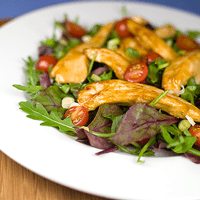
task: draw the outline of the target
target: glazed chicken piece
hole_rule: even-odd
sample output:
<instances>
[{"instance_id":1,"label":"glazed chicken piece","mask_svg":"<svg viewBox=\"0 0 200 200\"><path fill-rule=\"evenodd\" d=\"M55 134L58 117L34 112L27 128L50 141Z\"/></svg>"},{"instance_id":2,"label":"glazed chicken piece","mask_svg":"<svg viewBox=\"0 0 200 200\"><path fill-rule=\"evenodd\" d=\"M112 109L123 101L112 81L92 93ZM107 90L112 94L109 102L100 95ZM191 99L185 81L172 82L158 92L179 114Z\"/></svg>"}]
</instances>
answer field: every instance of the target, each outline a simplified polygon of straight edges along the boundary
<instances>
[{"instance_id":1,"label":"glazed chicken piece","mask_svg":"<svg viewBox=\"0 0 200 200\"><path fill-rule=\"evenodd\" d=\"M128 61L123 57L119 54L112 50L105 48L89 48L84 50L84 54L90 59L92 60L94 56L94 55L96 51L96 54L94 60L95 61L106 64L107 65L111 68L112 68L116 76L120 79L124 79L124 75L126 71L126 69L130 66L130 62Z\"/></svg>"},{"instance_id":2,"label":"glazed chicken piece","mask_svg":"<svg viewBox=\"0 0 200 200\"><path fill-rule=\"evenodd\" d=\"M87 85L84 89L80 90L78 94L78 103L86 107L90 111L94 110L102 104L109 103L115 103L121 105L125 105L130 106L136 103L146 103L148 104L154 100L157 96L163 92L163 90L156 88L156 87L138 83L131 83L123 80L113 79L115 80L110 80L97 82ZM200 122L200 110L188 102L179 97L170 94L166 94L154 107L157 109L161 109L166 112L173 116L184 119L186 115L187 115L197 122Z\"/></svg>"},{"instance_id":3,"label":"glazed chicken piece","mask_svg":"<svg viewBox=\"0 0 200 200\"><path fill-rule=\"evenodd\" d=\"M126 50L127 48L131 48L137 50L139 53L140 57L141 57L147 54L148 52L143 46L139 44L135 38L131 37L126 37L128 38L125 38L121 41L120 46L116 51L116 52L122 56L131 63L136 63L140 61L140 59L134 57L132 58L126 55Z\"/></svg>"},{"instance_id":4,"label":"glazed chicken piece","mask_svg":"<svg viewBox=\"0 0 200 200\"><path fill-rule=\"evenodd\" d=\"M88 74L88 71L89 61L85 54L84 55L83 51L85 48L98 47L102 47L113 28L115 23L113 22L107 24L103 26L93 38L87 42L74 47L60 60L57 63L53 68L51 72L51 77L55 77L56 82L61 83L79 83L83 82L86 78Z\"/></svg>"},{"instance_id":5,"label":"glazed chicken piece","mask_svg":"<svg viewBox=\"0 0 200 200\"><path fill-rule=\"evenodd\" d=\"M133 21L143 26L148 25L146 24L150 24L149 23L147 20L140 16L135 16L131 18Z\"/></svg>"},{"instance_id":6,"label":"glazed chicken piece","mask_svg":"<svg viewBox=\"0 0 200 200\"><path fill-rule=\"evenodd\" d=\"M187 84L188 80L193 77L195 77L197 84L200 84L200 50L194 50L196 51L189 52L182 56L177 57L174 61L172 61L170 65L166 68L163 74L162 83L162 88L164 88L164 90L168 90L175 95L178 95L180 90L181 90L181 85L183 86Z\"/></svg>"},{"instance_id":7,"label":"glazed chicken piece","mask_svg":"<svg viewBox=\"0 0 200 200\"><path fill-rule=\"evenodd\" d=\"M167 61L171 61L175 59L178 56L176 52L169 46L159 37L152 31L149 29L141 25L130 19L128 20L127 21L127 25L128 29L132 34L136 36L136 38L145 48L153 51L159 54Z\"/></svg>"}]
</instances>

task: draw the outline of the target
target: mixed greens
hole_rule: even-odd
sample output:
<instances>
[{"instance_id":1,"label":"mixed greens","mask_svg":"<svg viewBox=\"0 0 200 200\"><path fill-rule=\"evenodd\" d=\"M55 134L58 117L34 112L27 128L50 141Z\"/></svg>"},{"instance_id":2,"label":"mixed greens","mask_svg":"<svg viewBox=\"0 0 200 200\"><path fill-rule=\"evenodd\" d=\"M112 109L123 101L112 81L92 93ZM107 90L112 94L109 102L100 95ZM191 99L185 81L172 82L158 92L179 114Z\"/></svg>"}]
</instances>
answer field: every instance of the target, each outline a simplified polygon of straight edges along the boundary
<instances>
[{"instance_id":1,"label":"mixed greens","mask_svg":"<svg viewBox=\"0 0 200 200\"><path fill-rule=\"evenodd\" d=\"M73 37L66 28L66 23L68 23L68 19L65 15L65 20L62 22L54 22L54 29L59 28L62 32L62 37L58 39L54 33L52 38L48 38L40 43L38 51L38 59L35 60L29 56L25 63L25 71L28 83L24 86L15 84L14 87L27 93L30 101L22 102L19 103L20 109L27 113L29 118L42 121L41 125L55 127L61 132L76 137L77 141L85 143L103 150L97 153L98 155L119 150L138 156L137 162L141 163L141 156L153 156L155 151L159 151L161 147L179 154L183 154L196 163L200 163L200 154L199 147L195 144L197 137L192 136L188 129L191 125L187 120L180 120L152 107L169 91L164 92L148 105L144 103L137 103L131 106L121 106L114 104L103 104L97 110L89 112L89 120L85 126L78 126L73 123L70 117L63 119L66 109L62 105L63 98L68 97L73 98L76 103L79 91L92 82L116 79L115 73L107 65L92 60L90 64L87 77L85 81L81 83L59 83L49 76L53 66L48 66L48 71L44 71L38 70L36 66L39 58L45 55L53 55L58 61L62 58L74 47L88 40L96 34L103 25L97 24L88 30L84 29L84 35L80 37ZM146 84L161 88L162 75L165 68L170 64L164 60L157 58L148 65L148 74L146 80ZM187 82L181 97L194 105L199 106L200 86L195 82L194 77ZM119 46L121 39L114 29L110 35L104 47L114 50ZM180 55L186 52L176 47L176 39L181 33L179 30L173 38L166 38L165 41ZM126 56L138 58L140 52L129 47L126 51ZM188 31L187 36L193 39L200 35L200 31ZM187 124L186 128L183 128L183 122ZM122 8L125 17L126 16L124 7ZM147 25L152 28L153 26L149 24Z\"/></svg>"}]
</instances>

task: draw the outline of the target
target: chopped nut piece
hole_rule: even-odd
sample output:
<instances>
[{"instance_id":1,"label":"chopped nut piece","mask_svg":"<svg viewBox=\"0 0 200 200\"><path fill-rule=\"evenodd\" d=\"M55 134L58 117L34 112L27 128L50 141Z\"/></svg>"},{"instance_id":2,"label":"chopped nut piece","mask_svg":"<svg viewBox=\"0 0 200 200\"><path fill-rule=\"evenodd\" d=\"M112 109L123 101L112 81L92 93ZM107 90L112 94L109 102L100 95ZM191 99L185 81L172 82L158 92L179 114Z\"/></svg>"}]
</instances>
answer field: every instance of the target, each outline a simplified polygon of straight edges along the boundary
<instances>
[{"instance_id":1,"label":"chopped nut piece","mask_svg":"<svg viewBox=\"0 0 200 200\"><path fill-rule=\"evenodd\" d=\"M171 38L175 36L177 32L177 31L172 25L168 24L167 25L160 27L154 30L155 34L159 37L164 39L165 38Z\"/></svg>"}]
</instances>

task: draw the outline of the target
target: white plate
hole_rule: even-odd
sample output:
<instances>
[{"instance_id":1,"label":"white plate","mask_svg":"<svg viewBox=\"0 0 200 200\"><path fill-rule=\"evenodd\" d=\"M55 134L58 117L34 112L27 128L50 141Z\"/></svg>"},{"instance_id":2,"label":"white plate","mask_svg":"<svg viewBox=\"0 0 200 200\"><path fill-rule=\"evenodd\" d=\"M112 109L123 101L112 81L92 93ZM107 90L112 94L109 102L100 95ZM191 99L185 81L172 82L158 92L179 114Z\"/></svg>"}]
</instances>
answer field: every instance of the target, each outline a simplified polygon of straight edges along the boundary
<instances>
[{"instance_id":1,"label":"white plate","mask_svg":"<svg viewBox=\"0 0 200 200\"><path fill-rule=\"evenodd\" d=\"M200 199L200 166L193 163L181 156L169 157L157 157L143 158L145 164L140 165L136 163L137 157L121 153L112 153L100 156L94 156L99 150L77 142L53 128L39 126L40 122L26 118L26 114L19 110L18 102L26 100L23 92L19 91L12 87L12 84L24 84L25 81L23 69L24 65L22 59L26 59L30 54L33 58L37 58L37 50L40 41L52 36L53 30L53 24L55 20L62 20L65 13L72 21L79 15L81 24L88 26L95 23L105 23L109 21L121 18L121 11L122 5L126 5L129 15L141 15L154 24L161 25L168 22L174 24L177 28L182 30L191 29L198 29L200 24L200 20L199 16L163 7L156 6L151 4L145 4L126 2L79 2L77 3L62 4L55 6L49 7L26 14L14 20L0 29L0 66L1 70L0 77L1 96L0 100L1 110L1 131L0 146L1 150L14 160L34 172L42 176L61 184L78 190L105 197L119 199L146 199L150 200L173 199L179 200L190 199Z\"/></svg>"}]
</instances>

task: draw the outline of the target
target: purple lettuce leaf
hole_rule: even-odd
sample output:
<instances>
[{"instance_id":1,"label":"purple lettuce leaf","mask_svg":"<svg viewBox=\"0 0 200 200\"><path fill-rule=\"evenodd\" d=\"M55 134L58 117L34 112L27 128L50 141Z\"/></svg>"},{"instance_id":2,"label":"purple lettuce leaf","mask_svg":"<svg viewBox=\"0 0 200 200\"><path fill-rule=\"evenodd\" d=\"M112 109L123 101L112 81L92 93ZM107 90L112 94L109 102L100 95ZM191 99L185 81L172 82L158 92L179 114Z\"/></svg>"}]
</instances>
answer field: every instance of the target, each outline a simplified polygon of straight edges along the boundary
<instances>
[{"instance_id":1,"label":"purple lettuce leaf","mask_svg":"<svg viewBox=\"0 0 200 200\"><path fill-rule=\"evenodd\" d=\"M52 85L50 79L48 72L45 72L41 75L40 80L40 85L44 87L45 88L47 88L51 86Z\"/></svg>"},{"instance_id":2,"label":"purple lettuce leaf","mask_svg":"<svg viewBox=\"0 0 200 200\"><path fill-rule=\"evenodd\" d=\"M159 140L157 141L156 142L153 146L152 146L155 151L161 151L162 149L166 149L168 144Z\"/></svg>"},{"instance_id":3,"label":"purple lettuce leaf","mask_svg":"<svg viewBox=\"0 0 200 200\"><path fill-rule=\"evenodd\" d=\"M54 109L56 109L58 112L61 119L65 111L64 107L63 109L61 103L62 103L62 99L66 96L65 95L60 89L58 86L54 85L55 86L51 86L46 89L40 91L34 96L32 100L34 106L35 105L37 101L38 102L42 104L46 109L49 113L50 112Z\"/></svg>"},{"instance_id":4,"label":"purple lettuce leaf","mask_svg":"<svg viewBox=\"0 0 200 200\"><path fill-rule=\"evenodd\" d=\"M39 49L39 57L43 56L44 55L49 55L55 52L53 50L51 47L44 45L42 46L40 46Z\"/></svg>"},{"instance_id":5,"label":"purple lettuce leaf","mask_svg":"<svg viewBox=\"0 0 200 200\"><path fill-rule=\"evenodd\" d=\"M200 157L186 152L185 154L184 152L185 157L191 160L193 163L200 164Z\"/></svg>"},{"instance_id":6,"label":"purple lettuce leaf","mask_svg":"<svg viewBox=\"0 0 200 200\"><path fill-rule=\"evenodd\" d=\"M112 146L114 147L108 148L106 149L96 153L96 155L100 155L108 153L117 151L118 149L118 147L116 146Z\"/></svg>"},{"instance_id":7,"label":"purple lettuce leaf","mask_svg":"<svg viewBox=\"0 0 200 200\"><path fill-rule=\"evenodd\" d=\"M100 76L98 75L100 75L104 73L105 72L109 72L110 71L109 67L105 65L106 66L102 66L97 68L90 73L93 74Z\"/></svg>"},{"instance_id":8,"label":"purple lettuce leaf","mask_svg":"<svg viewBox=\"0 0 200 200\"><path fill-rule=\"evenodd\" d=\"M119 115L123 114L123 113L120 107L116 105L108 104L104 104L100 106L95 117L92 122L88 125L88 128L93 131L103 133L109 133L111 132L112 120L109 119L103 116L106 116L110 114L114 117ZM114 146L111 142L104 138L99 137L91 133L84 129L77 129L76 127L75 131L76 130L78 138L77 140L80 141L86 138L86 136L91 146L94 147L101 149L108 149L113 147Z\"/></svg>"},{"instance_id":9,"label":"purple lettuce leaf","mask_svg":"<svg viewBox=\"0 0 200 200\"><path fill-rule=\"evenodd\" d=\"M133 142L137 141L141 141L146 138L149 138L155 135L160 132L160 125L164 126L162 127L168 126L177 122L177 118L163 114L159 112L154 108L144 103L137 103L130 107L128 111L126 113L121 120L119 125L118 125L116 134L113 136L109 138L111 140L117 144L120 145L127 145Z\"/></svg>"},{"instance_id":10,"label":"purple lettuce leaf","mask_svg":"<svg viewBox=\"0 0 200 200\"><path fill-rule=\"evenodd\" d=\"M104 138L99 137L85 130L84 129L85 135L86 133L88 139L91 146L99 149L106 149L110 148L114 146L111 142Z\"/></svg>"},{"instance_id":11,"label":"purple lettuce leaf","mask_svg":"<svg viewBox=\"0 0 200 200\"><path fill-rule=\"evenodd\" d=\"M114 104L104 104L100 106L96 115L93 121L88 126L90 130L97 132L105 133L109 133L111 132L112 120L109 119L104 116L111 115L114 117L118 116L123 114L123 112L120 107Z\"/></svg>"},{"instance_id":12,"label":"purple lettuce leaf","mask_svg":"<svg viewBox=\"0 0 200 200\"><path fill-rule=\"evenodd\" d=\"M88 144L93 147L100 149L108 149L114 146L113 145L113 144L107 140L103 138L99 137L98 137L84 129L76 127L74 129L76 130L77 136L77 141L85 144Z\"/></svg>"}]
</instances>

